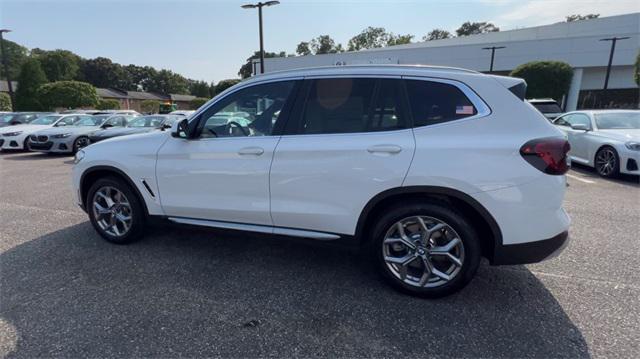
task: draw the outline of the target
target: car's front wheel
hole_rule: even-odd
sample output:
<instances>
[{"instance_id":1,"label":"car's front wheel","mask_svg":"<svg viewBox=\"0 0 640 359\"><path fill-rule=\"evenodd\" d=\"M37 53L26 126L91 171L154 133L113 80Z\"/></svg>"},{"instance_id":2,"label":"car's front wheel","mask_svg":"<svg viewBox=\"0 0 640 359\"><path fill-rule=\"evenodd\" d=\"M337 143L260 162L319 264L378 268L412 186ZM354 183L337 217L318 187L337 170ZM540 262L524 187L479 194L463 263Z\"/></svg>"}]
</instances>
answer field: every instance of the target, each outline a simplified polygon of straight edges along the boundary
<instances>
[{"instance_id":1,"label":"car's front wheel","mask_svg":"<svg viewBox=\"0 0 640 359\"><path fill-rule=\"evenodd\" d=\"M84 136L80 136L74 141L72 150L73 154L77 153L78 151L79 150L89 145L90 141L88 137Z\"/></svg>"},{"instance_id":2,"label":"car's front wheel","mask_svg":"<svg viewBox=\"0 0 640 359\"><path fill-rule=\"evenodd\" d=\"M103 238L110 242L120 244L128 243L140 237L144 228L145 216L142 204L130 186L121 179L113 177L100 179L93 184L89 190L87 197L86 208L93 226Z\"/></svg>"},{"instance_id":3,"label":"car's front wheel","mask_svg":"<svg viewBox=\"0 0 640 359\"><path fill-rule=\"evenodd\" d=\"M619 158L617 153L613 147L605 146L599 150L596 154L595 159L595 168L599 175L603 177L610 178L617 176L619 172Z\"/></svg>"},{"instance_id":4,"label":"car's front wheel","mask_svg":"<svg viewBox=\"0 0 640 359\"><path fill-rule=\"evenodd\" d=\"M481 250L475 230L464 217L445 204L415 203L392 208L381 217L373 231L373 246L378 267L386 280L396 288L413 295L430 298L442 297L458 291L472 279L479 265Z\"/></svg>"}]
</instances>

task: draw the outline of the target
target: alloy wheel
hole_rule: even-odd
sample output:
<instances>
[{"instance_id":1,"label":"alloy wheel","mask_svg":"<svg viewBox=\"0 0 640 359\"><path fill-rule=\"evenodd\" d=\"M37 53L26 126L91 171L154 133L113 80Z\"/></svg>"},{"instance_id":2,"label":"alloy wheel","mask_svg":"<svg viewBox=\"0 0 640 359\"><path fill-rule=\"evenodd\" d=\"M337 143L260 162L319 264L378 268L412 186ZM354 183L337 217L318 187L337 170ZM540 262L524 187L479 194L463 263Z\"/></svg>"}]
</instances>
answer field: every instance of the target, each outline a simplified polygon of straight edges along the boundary
<instances>
[{"instance_id":1,"label":"alloy wheel","mask_svg":"<svg viewBox=\"0 0 640 359\"><path fill-rule=\"evenodd\" d=\"M97 190L93 196L92 205L94 218L99 228L109 235L116 237L121 237L127 234L132 225L132 210L131 205L123 192L114 187L106 186Z\"/></svg>"},{"instance_id":2,"label":"alloy wheel","mask_svg":"<svg viewBox=\"0 0 640 359\"><path fill-rule=\"evenodd\" d=\"M383 241L383 256L386 266L395 277L406 284L417 287L432 288L444 285L452 280L460 273L465 259L464 246L460 237L452 227L442 220L426 216L415 216L403 219L395 223L387 232Z\"/></svg>"},{"instance_id":3,"label":"alloy wheel","mask_svg":"<svg viewBox=\"0 0 640 359\"><path fill-rule=\"evenodd\" d=\"M617 167L617 162L616 155L612 149L606 148L599 151L596 157L596 171L603 176L609 176L614 173Z\"/></svg>"},{"instance_id":4,"label":"alloy wheel","mask_svg":"<svg viewBox=\"0 0 640 359\"><path fill-rule=\"evenodd\" d=\"M76 140L76 150L83 148L89 145L90 143L89 139L86 137L81 137Z\"/></svg>"}]
</instances>

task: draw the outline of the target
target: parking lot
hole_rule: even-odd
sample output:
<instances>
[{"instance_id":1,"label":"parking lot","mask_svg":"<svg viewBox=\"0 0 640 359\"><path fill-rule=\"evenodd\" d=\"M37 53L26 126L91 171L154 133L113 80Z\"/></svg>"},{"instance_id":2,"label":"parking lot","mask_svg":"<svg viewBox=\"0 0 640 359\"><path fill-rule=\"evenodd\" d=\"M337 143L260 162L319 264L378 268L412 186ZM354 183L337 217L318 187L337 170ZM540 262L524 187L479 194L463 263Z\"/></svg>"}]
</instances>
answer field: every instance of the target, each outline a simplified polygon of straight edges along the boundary
<instances>
[{"instance_id":1,"label":"parking lot","mask_svg":"<svg viewBox=\"0 0 640 359\"><path fill-rule=\"evenodd\" d=\"M143 240L127 246L111 245L100 239L81 210L74 205L70 180L71 158L30 153L0 153L0 278L0 356L23 357L193 357L216 356L245 357L375 357L398 356L421 357L640 357L640 188L637 178L627 177L614 181L601 179L587 168L574 168L568 175L569 186L565 206L572 218L571 243L560 257L537 265L502 267L481 266L478 275L464 291L442 300L423 300L399 294L380 281L361 256L345 250L246 235L222 235L206 230L168 226L156 227Z\"/></svg>"}]
</instances>

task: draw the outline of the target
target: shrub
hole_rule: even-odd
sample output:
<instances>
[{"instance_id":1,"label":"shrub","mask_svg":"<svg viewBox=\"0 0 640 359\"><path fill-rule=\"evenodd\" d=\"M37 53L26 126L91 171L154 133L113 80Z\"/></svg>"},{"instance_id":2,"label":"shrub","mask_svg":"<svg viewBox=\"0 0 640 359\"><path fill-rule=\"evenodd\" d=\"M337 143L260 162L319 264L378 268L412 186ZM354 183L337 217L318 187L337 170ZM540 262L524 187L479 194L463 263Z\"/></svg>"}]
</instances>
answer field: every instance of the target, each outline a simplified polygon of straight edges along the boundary
<instances>
[{"instance_id":1,"label":"shrub","mask_svg":"<svg viewBox=\"0 0 640 359\"><path fill-rule=\"evenodd\" d=\"M98 104L99 100L95 88L91 85L87 83L76 81L59 81L43 85L38 89L37 94L39 96L40 102L45 109L66 108L71 108L94 107Z\"/></svg>"},{"instance_id":2,"label":"shrub","mask_svg":"<svg viewBox=\"0 0 640 359\"><path fill-rule=\"evenodd\" d=\"M535 61L520 65L511 72L510 76L522 78L527 82L527 98L552 98L559 102L568 91L573 74L573 70L569 64L563 62L553 61Z\"/></svg>"},{"instance_id":3,"label":"shrub","mask_svg":"<svg viewBox=\"0 0 640 359\"><path fill-rule=\"evenodd\" d=\"M636 84L640 86L640 51L637 55L634 67L634 79L636 83Z\"/></svg>"},{"instance_id":4,"label":"shrub","mask_svg":"<svg viewBox=\"0 0 640 359\"><path fill-rule=\"evenodd\" d=\"M208 100L207 98L197 97L190 101L190 105L193 110L196 110L206 103Z\"/></svg>"},{"instance_id":5,"label":"shrub","mask_svg":"<svg viewBox=\"0 0 640 359\"><path fill-rule=\"evenodd\" d=\"M40 86L48 82L45 74L38 59L34 58L28 58L21 67L18 79L19 86L15 93L16 105L16 110L21 111L33 111L40 110L42 106L39 100L37 92Z\"/></svg>"},{"instance_id":6,"label":"shrub","mask_svg":"<svg viewBox=\"0 0 640 359\"><path fill-rule=\"evenodd\" d=\"M100 99L96 107L96 109L101 110L116 110L120 109L120 103L118 100L112 99L104 99L106 100Z\"/></svg>"},{"instance_id":7,"label":"shrub","mask_svg":"<svg viewBox=\"0 0 640 359\"><path fill-rule=\"evenodd\" d=\"M141 107L141 111L144 113L154 114L159 112L160 102L155 100L144 100L143 102L142 100L140 107Z\"/></svg>"},{"instance_id":8,"label":"shrub","mask_svg":"<svg viewBox=\"0 0 640 359\"><path fill-rule=\"evenodd\" d=\"M10 96L6 93L0 93L0 111L12 111L11 102Z\"/></svg>"}]
</instances>

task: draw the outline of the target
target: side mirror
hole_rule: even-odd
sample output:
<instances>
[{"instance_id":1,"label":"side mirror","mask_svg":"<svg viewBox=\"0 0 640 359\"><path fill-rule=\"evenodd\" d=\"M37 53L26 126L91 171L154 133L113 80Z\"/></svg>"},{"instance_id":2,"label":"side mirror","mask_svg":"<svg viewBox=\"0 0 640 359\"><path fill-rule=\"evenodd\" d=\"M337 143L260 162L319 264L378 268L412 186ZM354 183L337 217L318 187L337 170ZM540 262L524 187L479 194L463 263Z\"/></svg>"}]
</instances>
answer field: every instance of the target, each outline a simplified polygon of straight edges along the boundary
<instances>
[{"instance_id":1,"label":"side mirror","mask_svg":"<svg viewBox=\"0 0 640 359\"><path fill-rule=\"evenodd\" d=\"M572 124L571 127L573 130L588 131L590 130L589 126L588 126L585 124Z\"/></svg>"},{"instance_id":2,"label":"side mirror","mask_svg":"<svg viewBox=\"0 0 640 359\"><path fill-rule=\"evenodd\" d=\"M172 137L179 138L188 138L188 133L189 121L186 119L184 119L179 121L175 121L171 126L171 133Z\"/></svg>"},{"instance_id":3,"label":"side mirror","mask_svg":"<svg viewBox=\"0 0 640 359\"><path fill-rule=\"evenodd\" d=\"M113 124L107 123L106 123L101 126L100 127L100 128L105 129L112 127L113 127Z\"/></svg>"}]
</instances>

